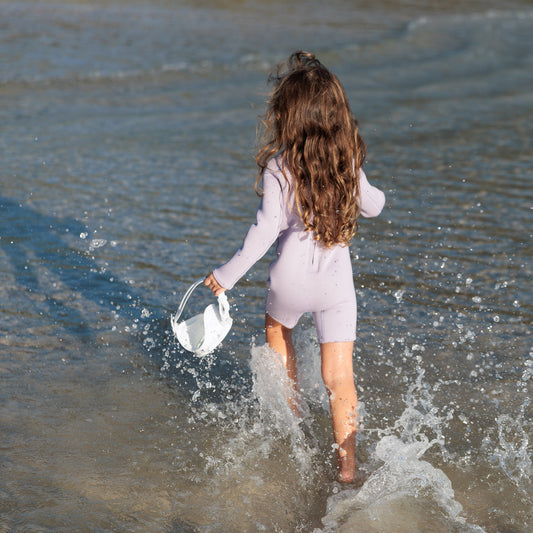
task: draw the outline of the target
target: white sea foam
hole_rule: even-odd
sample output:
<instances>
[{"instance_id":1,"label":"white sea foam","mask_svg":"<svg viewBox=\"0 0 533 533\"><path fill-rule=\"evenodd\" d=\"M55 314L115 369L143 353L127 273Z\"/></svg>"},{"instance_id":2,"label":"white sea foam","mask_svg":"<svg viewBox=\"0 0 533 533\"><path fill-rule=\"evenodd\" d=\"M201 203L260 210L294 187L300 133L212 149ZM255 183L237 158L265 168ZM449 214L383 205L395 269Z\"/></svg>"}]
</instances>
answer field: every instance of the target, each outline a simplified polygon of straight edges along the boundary
<instances>
[{"instance_id":1,"label":"white sea foam","mask_svg":"<svg viewBox=\"0 0 533 533\"><path fill-rule=\"evenodd\" d=\"M451 481L443 471L421 457L431 448L438 446L443 456L447 455L443 434L443 418L439 416L432 402L432 395L424 380L424 371L420 368L415 382L409 387L406 397L406 406L400 417L388 428L376 432L380 436L371 453L368 465L376 465L360 489L341 490L329 498L326 515L322 519L324 528L315 532L386 532L409 533L423 526L429 530L448 530L459 527L461 531L482 532L482 528L469 524L464 514L462 505L457 501Z\"/></svg>"},{"instance_id":2,"label":"white sea foam","mask_svg":"<svg viewBox=\"0 0 533 533\"><path fill-rule=\"evenodd\" d=\"M425 438L407 443L396 437L391 435L382 438L377 444L372 459L381 461L382 465L372 473L361 488L357 490L344 490L329 498L327 512L323 519L324 529L319 530L325 532L339 531L376 532L413 532L416 524L423 524L426 520L440 531L445 527L460 526L462 531L483 531L483 529L468 524L462 514L462 505L456 500L451 482L445 473L419 457L433 444Z\"/></svg>"}]
</instances>

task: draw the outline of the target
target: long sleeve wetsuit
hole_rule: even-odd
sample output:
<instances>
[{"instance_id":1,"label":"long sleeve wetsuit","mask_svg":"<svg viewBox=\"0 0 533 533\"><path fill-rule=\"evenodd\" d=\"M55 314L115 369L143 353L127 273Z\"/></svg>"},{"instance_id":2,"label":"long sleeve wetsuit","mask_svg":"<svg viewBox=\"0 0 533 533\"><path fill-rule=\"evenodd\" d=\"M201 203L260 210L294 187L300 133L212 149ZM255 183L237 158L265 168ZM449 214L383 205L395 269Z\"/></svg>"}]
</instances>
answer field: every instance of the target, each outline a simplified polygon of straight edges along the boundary
<instances>
[{"instance_id":1,"label":"long sleeve wetsuit","mask_svg":"<svg viewBox=\"0 0 533 533\"><path fill-rule=\"evenodd\" d=\"M312 312L319 342L340 342L354 340L356 335L357 307L349 249L348 245L337 245L327 248L314 238L312 231L307 231L295 207L294 188L289 186L292 177L285 167L286 179L281 169L282 159L278 156L270 161L263 173L262 180L263 196L257 215L257 222L251 226L241 247L229 261L213 271L214 277L223 288L230 289L266 252L277 239L277 257L270 266L266 307L266 313L286 327L292 329L304 312ZM360 214L365 217L376 217L381 211L385 202L385 194L369 183L361 168L359 174L360 196L359 200Z\"/></svg>"}]
</instances>

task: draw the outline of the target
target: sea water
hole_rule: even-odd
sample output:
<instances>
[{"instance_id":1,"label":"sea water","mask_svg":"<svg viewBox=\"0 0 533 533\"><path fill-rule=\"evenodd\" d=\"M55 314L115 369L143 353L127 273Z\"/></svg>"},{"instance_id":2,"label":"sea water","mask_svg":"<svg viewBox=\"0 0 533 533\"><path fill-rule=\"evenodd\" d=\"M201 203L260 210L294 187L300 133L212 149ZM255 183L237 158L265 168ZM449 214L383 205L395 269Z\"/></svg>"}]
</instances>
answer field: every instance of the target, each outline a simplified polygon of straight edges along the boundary
<instances>
[{"instance_id":1,"label":"sea water","mask_svg":"<svg viewBox=\"0 0 533 533\"><path fill-rule=\"evenodd\" d=\"M0 531L323 532L481 532L524 533L532 530L532 318L533 10L529 1L372 2L368 7L351 2L171 1L0 1L0 527ZM333 440L326 392L321 382L319 349L310 318L305 316L294 332L298 356L301 418L296 419L284 400L288 384L262 333L265 287L270 251L228 295L235 327L220 348L201 359L182 350L171 335L169 318L189 284L229 258L239 246L259 204L253 191L257 117L264 112L268 73L296 49L310 49L341 78L368 145L367 176L387 194L387 206L379 219L363 220L351 247L359 309L354 365L360 403L357 458L364 484L343 486L335 481ZM212 301L207 291L199 291L190 313Z\"/></svg>"}]
</instances>

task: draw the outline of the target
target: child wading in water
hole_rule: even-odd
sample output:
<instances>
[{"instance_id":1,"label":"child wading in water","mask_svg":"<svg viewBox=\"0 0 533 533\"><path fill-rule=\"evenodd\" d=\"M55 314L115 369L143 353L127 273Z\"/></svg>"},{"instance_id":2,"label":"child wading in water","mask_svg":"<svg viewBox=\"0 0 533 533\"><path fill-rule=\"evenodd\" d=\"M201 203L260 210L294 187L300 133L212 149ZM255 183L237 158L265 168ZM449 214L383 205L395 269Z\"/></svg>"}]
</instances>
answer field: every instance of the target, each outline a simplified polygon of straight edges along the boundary
<instances>
[{"instance_id":1,"label":"child wading in water","mask_svg":"<svg viewBox=\"0 0 533 533\"><path fill-rule=\"evenodd\" d=\"M270 265L266 306L266 339L269 346L281 355L288 375L297 391L296 359L291 334L302 313L312 312L321 352L321 374L328 392L334 436L337 447L338 480L351 483L356 477L355 445L357 402L353 373L353 345L356 335L357 306L348 244L356 231L358 215L376 217L384 207L385 197L380 190L370 185L362 169L367 147L358 132L358 124L352 113L344 91L338 79L311 54L297 51L289 58L285 70L277 74L264 121L266 127L265 138L256 158L260 170L255 189L262 198L255 225L249 229L242 246L229 261L207 276L205 283L216 295L231 288L267 251L277 239L277 259ZM292 397L288 403L297 412L296 400Z\"/></svg>"}]
</instances>

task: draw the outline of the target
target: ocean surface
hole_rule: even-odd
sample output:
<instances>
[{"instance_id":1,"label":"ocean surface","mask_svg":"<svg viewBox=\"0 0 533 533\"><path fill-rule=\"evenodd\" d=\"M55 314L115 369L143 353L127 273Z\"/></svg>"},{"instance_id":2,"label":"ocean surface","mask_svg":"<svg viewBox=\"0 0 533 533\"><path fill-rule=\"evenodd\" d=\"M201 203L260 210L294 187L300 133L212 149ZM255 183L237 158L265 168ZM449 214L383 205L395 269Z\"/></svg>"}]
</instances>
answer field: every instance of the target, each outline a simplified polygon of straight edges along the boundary
<instances>
[{"instance_id":1,"label":"ocean surface","mask_svg":"<svg viewBox=\"0 0 533 533\"><path fill-rule=\"evenodd\" d=\"M186 532L527 533L533 531L533 419L532 262L533 194L533 6L530 1L378 0L373 2L329 1L192 0L0 1L0 532ZM189 285L232 256L253 220L259 201L254 192L256 127L269 91L268 74L297 48L313 51L342 80L368 146L367 176L387 194L387 205L380 218L362 221L351 248L359 307L358 336L353 359L361 409L357 456L365 483L360 487L339 485L335 480L333 440L325 391L321 382L319 350L310 318L305 317L295 331L306 416L296 421L284 400L283 379L262 331L269 252L228 295L234 320L232 332L214 353L201 359L182 350L171 334L169 319ZM212 301L208 291L198 289L190 313Z\"/></svg>"}]
</instances>

